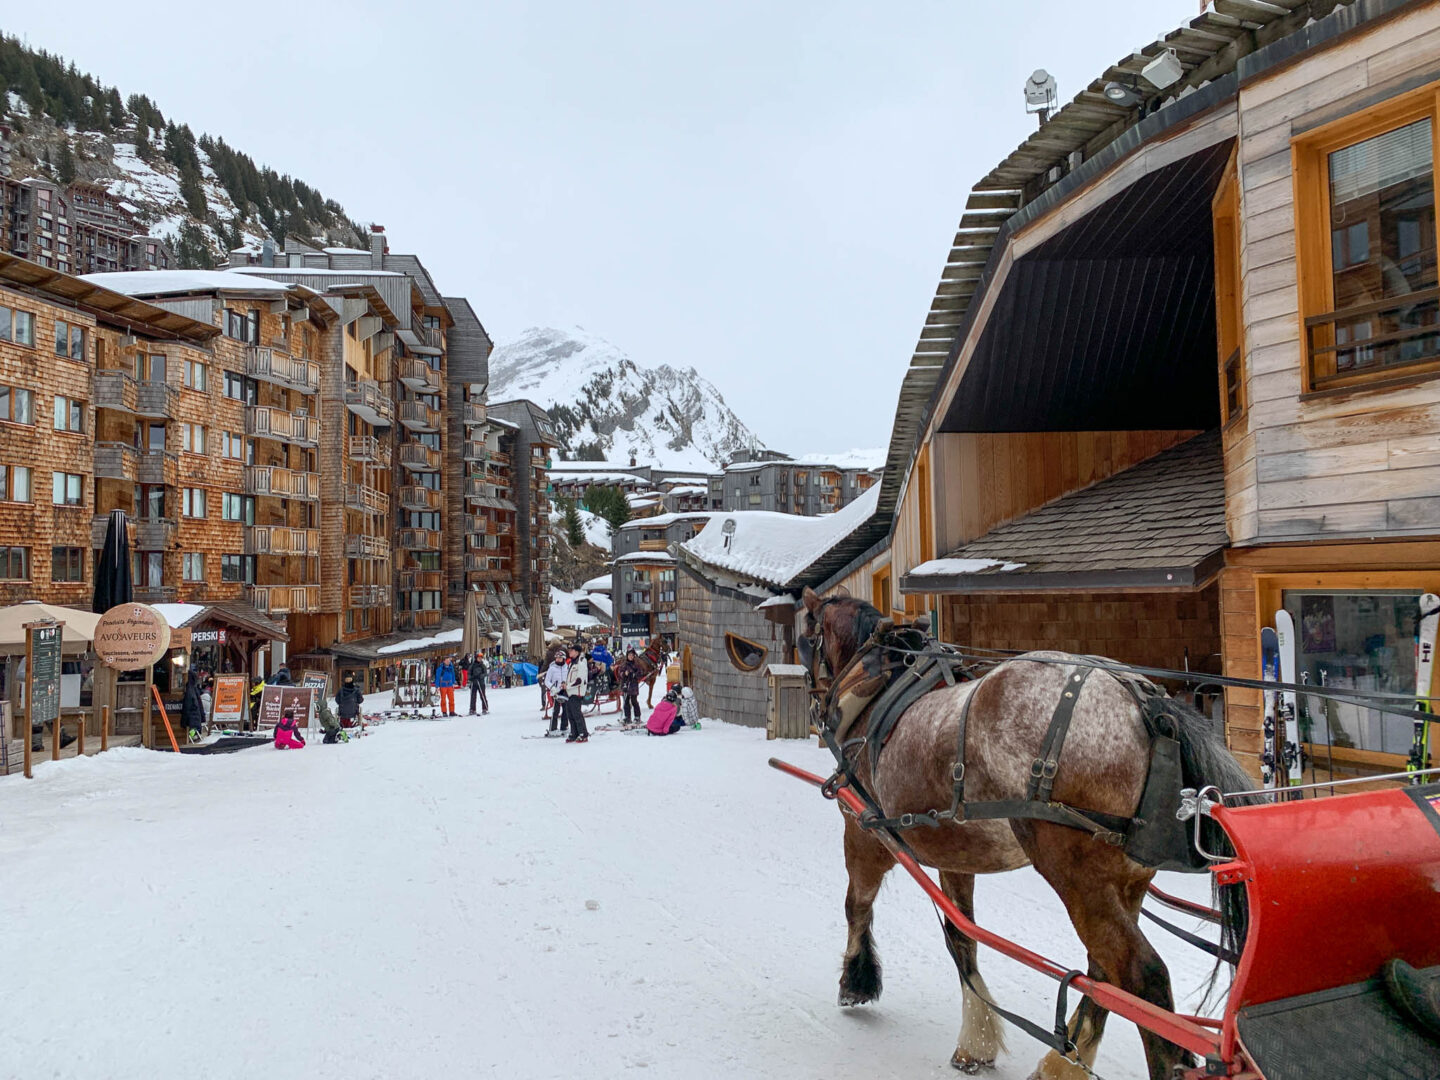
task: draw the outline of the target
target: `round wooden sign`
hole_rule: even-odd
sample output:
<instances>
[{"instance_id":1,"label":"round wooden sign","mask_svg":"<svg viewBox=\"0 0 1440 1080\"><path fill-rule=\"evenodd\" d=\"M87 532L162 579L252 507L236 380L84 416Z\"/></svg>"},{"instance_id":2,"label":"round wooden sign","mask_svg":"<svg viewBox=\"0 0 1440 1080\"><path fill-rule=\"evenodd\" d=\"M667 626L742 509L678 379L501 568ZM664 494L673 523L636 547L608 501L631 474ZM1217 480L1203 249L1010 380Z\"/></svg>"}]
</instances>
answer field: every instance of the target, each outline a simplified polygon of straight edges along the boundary
<instances>
[{"instance_id":1,"label":"round wooden sign","mask_svg":"<svg viewBox=\"0 0 1440 1080\"><path fill-rule=\"evenodd\" d=\"M96 626L93 642L94 651L105 666L121 671L143 670L163 658L170 647L171 628L162 615L149 605L133 604L116 605L104 613Z\"/></svg>"}]
</instances>

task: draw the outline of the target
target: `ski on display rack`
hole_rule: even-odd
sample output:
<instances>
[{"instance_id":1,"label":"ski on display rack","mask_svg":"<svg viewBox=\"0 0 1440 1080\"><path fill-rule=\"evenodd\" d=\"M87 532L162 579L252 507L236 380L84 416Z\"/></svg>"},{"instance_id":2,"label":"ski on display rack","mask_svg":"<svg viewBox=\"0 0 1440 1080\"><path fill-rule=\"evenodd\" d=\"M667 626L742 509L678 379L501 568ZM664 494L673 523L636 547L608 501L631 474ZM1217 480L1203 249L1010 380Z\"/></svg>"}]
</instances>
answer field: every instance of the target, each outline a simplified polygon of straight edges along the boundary
<instances>
[{"instance_id":1,"label":"ski on display rack","mask_svg":"<svg viewBox=\"0 0 1440 1080\"><path fill-rule=\"evenodd\" d=\"M1267 788L1275 787L1277 778L1277 754L1276 725L1278 706L1276 690L1265 690L1263 697L1263 742L1260 762L1263 786ZM1269 682L1279 682L1279 650L1277 634L1274 628L1264 627L1261 633L1262 680Z\"/></svg>"},{"instance_id":2,"label":"ski on display rack","mask_svg":"<svg viewBox=\"0 0 1440 1080\"><path fill-rule=\"evenodd\" d=\"M1415 710L1427 713L1435 713L1431 699L1437 632L1440 627L1440 596L1427 592L1420 599L1420 612L1418 624L1416 664L1417 681ZM1416 717L1413 726L1412 744L1406 770L1417 775L1411 777L1411 783L1419 784L1425 779L1417 774L1429 767L1430 757L1430 722Z\"/></svg>"},{"instance_id":3,"label":"ski on display rack","mask_svg":"<svg viewBox=\"0 0 1440 1080\"><path fill-rule=\"evenodd\" d=\"M1303 764L1298 724L1295 691L1282 689L1279 694L1279 707L1277 711L1277 740L1281 746L1278 771L1283 773L1277 781L1277 787L1300 785L1303 781ZM1275 619L1279 653L1280 682L1293 685L1296 681L1296 642L1293 618L1288 611L1281 609L1276 612Z\"/></svg>"}]
</instances>

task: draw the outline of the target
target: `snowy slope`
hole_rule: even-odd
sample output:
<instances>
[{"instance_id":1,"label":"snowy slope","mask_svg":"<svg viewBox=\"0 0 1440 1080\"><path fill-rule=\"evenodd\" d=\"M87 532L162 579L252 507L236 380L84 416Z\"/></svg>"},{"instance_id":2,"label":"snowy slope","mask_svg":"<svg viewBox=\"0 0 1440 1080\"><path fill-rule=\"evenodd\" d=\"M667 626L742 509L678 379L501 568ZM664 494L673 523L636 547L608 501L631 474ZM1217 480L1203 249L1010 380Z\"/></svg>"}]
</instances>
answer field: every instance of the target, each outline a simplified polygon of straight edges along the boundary
<instances>
[{"instance_id":1,"label":"snowy slope","mask_svg":"<svg viewBox=\"0 0 1440 1080\"><path fill-rule=\"evenodd\" d=\"M960 1023L960 986L928 900L894 871L875 908L875 934L885 967L885 996L873 1006L837 1008L837 976L845 940L841 823L833 802L765 766L772 752L823 774L831 759L811 742L766 742L764 729L713 723L663 739L600 733L585 747L540 739L539 693L529 687L490 692L491 715L445 722L388 723L352 744L194 758L122 748L94 758L37 764L36 779L0 778L0 858L12 887L0 891L0 925L8 926L0 1001L7 1023L0 1075L75 1080L95 1078L326 1080L490 1077L520 1080L807 1080L811 1078L946 1078ZM975 905L980 922L1070 966L1085 967L1085 954L1058 899L1029 869L979 879ZM995 1000L1048 1025L1056 984L984 949L979 964ZM1144 1062L1133 1025L1111 1018L1096 1068L1108 1080L1143 1078ZM1211 959L1146 925L1175 979L1177 1005L1189 1009ZM1013 1028L993 1080L1024 1080L1042 1055ZM1161 875L1161 888L1203 901L1207 875Z\"/></svg>"},{"instance_id":2,"label":"snowy slope","mask_svg":"<svg viewBox=\"0 0 1440 1080\"><path fill-rule=\"evenodd\" d=\"M568 329L530 328L516 340L500 346L491 354L489 399L496 402L524 396L548 409L563 443L561 457L626 461L633 452L639 463L685 470L716 470L734 450L759 444L757 439L732 412L717 389L692 368L678 369L666 364L644 368L610 342L577 326Z\"/></svg>"}]
</instances>

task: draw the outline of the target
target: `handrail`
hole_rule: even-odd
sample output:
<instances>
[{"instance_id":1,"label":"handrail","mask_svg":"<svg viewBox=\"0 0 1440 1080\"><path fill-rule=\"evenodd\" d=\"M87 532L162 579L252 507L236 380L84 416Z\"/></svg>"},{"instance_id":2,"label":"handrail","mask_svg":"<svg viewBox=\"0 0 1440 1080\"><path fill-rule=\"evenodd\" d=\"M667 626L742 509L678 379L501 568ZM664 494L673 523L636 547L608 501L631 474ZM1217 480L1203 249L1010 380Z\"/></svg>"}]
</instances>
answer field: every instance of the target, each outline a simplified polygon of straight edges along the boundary
<instances>
[{"instance_id":1,"label":"handrail","mask_svg":"<svg viewBox=\"0 0 1440 1080\"><path fill-rule=\"evenodd\" d=\"M1388 298L1330 312L1307 317L1304 321L1306 328L1363 316L1440 298L1440 286Z\"/></svg>"}]
</instances>

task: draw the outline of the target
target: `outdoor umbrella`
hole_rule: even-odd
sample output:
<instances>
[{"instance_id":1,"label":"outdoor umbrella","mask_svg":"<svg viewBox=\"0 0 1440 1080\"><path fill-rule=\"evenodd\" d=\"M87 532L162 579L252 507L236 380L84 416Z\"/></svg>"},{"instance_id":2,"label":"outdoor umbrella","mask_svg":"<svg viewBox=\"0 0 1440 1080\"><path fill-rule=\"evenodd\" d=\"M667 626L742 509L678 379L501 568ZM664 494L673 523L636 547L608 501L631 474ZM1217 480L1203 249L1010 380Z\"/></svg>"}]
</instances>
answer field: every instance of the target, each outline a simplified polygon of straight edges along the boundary
<instances>
[{"instance_id":1,"label":"outdoor umbrella","mask_svg":"<svg viewBox=\"0 0 1440 1080\"><path fill-rule=\"evenodd\" d=\"M502 656L509 656L513 643L509 618L502 610L502 628L500 640L502 644Z\"/></svg>"},{"instance_id":2,"label":"outdoor umbrella","mask_svg":"<svg viewBox=\"0 0 1440 1080\"><path fill-rule=\"evenodd\" d=\"M104 543L96 567L92 611L100 615L115 606L132 602L133 594L126 516L124 511L118 509L110 511Z\"/></svg>"},{"instance_id":3,"label":"outdoor umbrella","mask_svg":"<svg viewBox=\"0 0 1440 1080\"><path fill-rule=\"evenodd\" d=\"M538 594L532 601L530 616L529 637L527 647L528 655L532 658L539 658L545 653L545 635L543 609Z\"/></svg>"},{"instance_id":4,"label":"outdoor umbrella","mask_svg":"<svg viewBox=\"0 0 1440 1080\"><path fill-rule=\"evenodd\" d=\"M24 655L26 647L24 624L49 620L62 621L66 624L63 631L63 651L67 656L88 651L99 619L99 615L76 608L70 608L29 601L0 609L0 655Z\"/></svg>"},{"instance_id":5,"label":"outdoor umbrella","mask_svg":"<svg viewBox=\"0 0 1440 1080\"><path fill-rule=\"evenodd\" d=\"M473 589L466 593L461 644L461 652L465 655L470 655L481 651L479 622L478 595Z\"/></svg>"}]
</instances>

